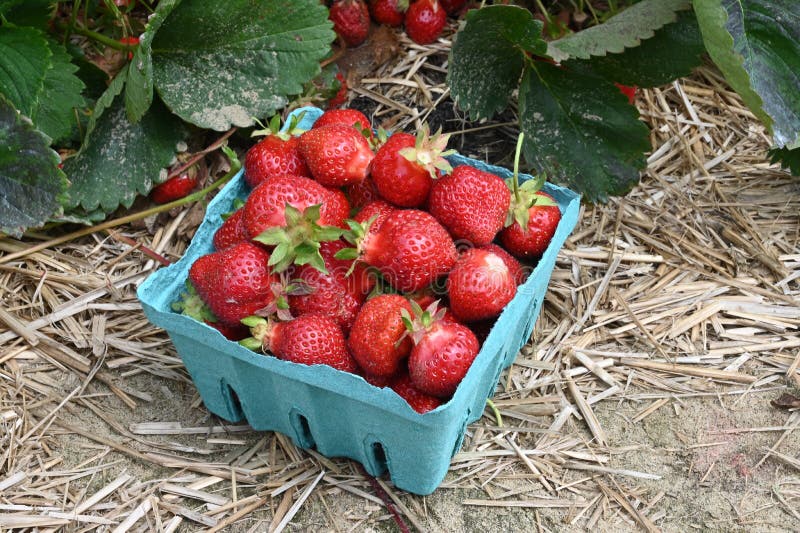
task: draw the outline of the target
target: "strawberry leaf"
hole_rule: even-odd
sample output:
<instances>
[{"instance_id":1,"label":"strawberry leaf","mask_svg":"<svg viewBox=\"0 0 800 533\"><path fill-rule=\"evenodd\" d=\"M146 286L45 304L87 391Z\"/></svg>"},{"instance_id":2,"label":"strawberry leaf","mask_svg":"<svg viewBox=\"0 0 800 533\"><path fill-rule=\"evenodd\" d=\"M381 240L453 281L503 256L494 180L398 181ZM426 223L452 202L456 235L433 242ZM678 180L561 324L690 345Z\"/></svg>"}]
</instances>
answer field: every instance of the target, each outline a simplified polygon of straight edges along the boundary
<instances>
[{"instance_id":1,"label":"strawberry leaf","mask_svg":"<svg viewBox=\"0 0 800 533\"><path fill-rule=\"evenodd\" d=\"M11 25L3 25L0 34L0 94L5 95L9 102L25 116L31 117L37 107L43 91L46 73L51 67L52 52L44 35L39 31L29 27L18 27Z\"/></svg>"},{"instance_id":2,"label":"strawberry leaf","mask_svg":"<svg viewBox=\"0 0 800 533\"><path fill-rule=\"evenodd\" d=\"M203 128L225 131L233 125L247 127L254 124L253 117L267 117L287 104L289 95L301 94L304 83L320 72L319 62L328 52L335 35L325 7L317 0L295 0L291 2L254 2L250 0L231 0L224 2L209 2L198 0L183 0L167 17L154 37L152 44L153 77L157 91L170 109L186 121Z\"/></svg>"},{"instance_id":3,"label":"strawberry leaf","mask_svg":"<svg viewBox=\"0 0 800 533\"><path fill-rule=\"evenodd\" d=\"M516 89L525 64L527 53L542 55L546 50L546 44L541 37L542 23L534 19L530 11L516 6L495 5L467 12L465 25L457 34L450 53L448 76L448 83L455 99L461 108L468 111L473 119L490 117L506 108L513 93Z\"/></svg>"},{"instance_id":4,"label":"strawberry leaf","mask_svg":"<svg viewBox=\"0 0 800 533\"><path fill-rule=\"evenodd\" d=\"M55 142L60 141L69 136L76 125L75 109L83 107L85 103L82 92L86 85L75 75L78 67L71 62L71 57L63 46L52 41L47 41L51 51L51 67L46 71L41 94L36 107L31 116L35 125Z\"/></svg>"},{"instance_id":5,"label":"strawberry leaf","mask_svg":"<svg viewBox=\"0 0 800 533\"><path fill-rule=\"evenodd\" d=\"M550 176L563 181L580 191L591 201L605 201L609 194L624 194L638 182L639 172L645 165L644 151L650 148L648 129L638 118L638 112L617 89L612 83L595 76L570 72L550 64L538 62L524 74L519 95L521 128L525 134L523 149L527 161Z\"/></svg>"},{"instance_id":6,"label":"strawberry leaf","mask_svg":"<svg viewBox=\"0 0 800 533\"><path fill-rule=\"evenodd\" d=\"M49 147L49 139L39 131L34 128L30 121L18 112L4 96L0 93L0 180L0 231L19 237L26 228L39 226L52 216L59 214L66 195L67 182L63 173L57 167L60 159L57 153Z\"/></svg>"},{"instance_id":7,"label":"strawberry leaf","mask_svg":"<svg viewBox=\"0 0 800 533\"><path fill-rule=\"evenodd\" d=\"M631 6L603 23L550 42L547 47L547 54L557 62L561 62L571 58L587 59L592 56L603 56L609 53L621 53L624 49L638 46L642 40L652 37L655 31L667 24L676 21L676 11L687 9L690 5L690 0L644 0Z\"/></svg>"},{"instance_id":8,"label":"strawberry leaf","mask_svg":"<svg viewBox=\"0 0 800 533\"><path fill-rule=\"evenodd\" d=\"M788 170L795 176L800 176L800 148L796 148L792 150L785 148L773 148L768 153L769 156L772 163L780 163L783 168Z\"/></svg>"}]
</instances>

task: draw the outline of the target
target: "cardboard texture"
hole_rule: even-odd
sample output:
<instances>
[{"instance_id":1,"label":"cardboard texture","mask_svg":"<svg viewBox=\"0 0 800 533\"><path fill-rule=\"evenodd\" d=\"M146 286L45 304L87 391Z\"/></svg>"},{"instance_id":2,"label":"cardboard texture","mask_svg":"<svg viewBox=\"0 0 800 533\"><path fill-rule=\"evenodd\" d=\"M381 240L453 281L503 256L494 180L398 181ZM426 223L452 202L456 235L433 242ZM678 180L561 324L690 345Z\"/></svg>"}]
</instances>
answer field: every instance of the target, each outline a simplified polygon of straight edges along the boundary
<instances>
[{"instance_id":1,"label":"cardboard texture","mask_svg":"<svg viewBox=\"0 0 800 533\"><path fill-rule=\"evenodd\" d=\"M222 221L221 214L231 211L234 198L245 198L249 190L240 172L209 204L205 218L186 253L179 261L152 274L138 289L138 295L148 320L167 331L209 411L231 422L245 420L255 429L276 431L286 434L301 448L313 447L321 454L331 457L344 456L360 462L371 475L378 476L387 470L395 487L421 495L432 493L445 477L452 457L461 446L467 424L481 418L487 398L493 394L502 370L512 364L520 348L527 343L540 310L558 253L577 222L580 204L579 194L547 183L545 190L556 199L562 212L562 219L552 242L527 281L523 284L496 322L468 373L449 402L424 415L417 414L393 391L372 386L360 377L322 365L304 366L250 351L226 339L213 328L171 310L171 304L179 299L194 259L213 251L212 238ZM452 165L467 164L506 178L512 176L510 171L454 154L450 159ZM293 113L305 112L299 127L308 129L323 111L316 108L302 108Z\"/></svg>"}]
</instances>

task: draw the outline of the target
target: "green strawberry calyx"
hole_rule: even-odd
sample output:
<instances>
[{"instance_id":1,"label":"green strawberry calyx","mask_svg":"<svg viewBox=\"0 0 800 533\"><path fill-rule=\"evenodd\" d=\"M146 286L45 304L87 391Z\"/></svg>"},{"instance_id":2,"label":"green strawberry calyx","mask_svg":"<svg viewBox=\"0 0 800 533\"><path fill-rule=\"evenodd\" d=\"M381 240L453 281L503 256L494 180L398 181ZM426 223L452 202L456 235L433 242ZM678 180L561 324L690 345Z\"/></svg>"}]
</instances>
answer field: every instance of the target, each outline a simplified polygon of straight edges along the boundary
<instances>
[{"instance_id":1,"label":"green strawberry calyx","mask_svg":"<svg viewBox=\"0 0 800 533\"><path fill-rule=\"evenodd\" d=\"M277 273L285 271L293 264L298 265L309 264L321 272L327 274L328 272L322 256L319 251L321 242L338 240L346 230L332 226L320 226L318 222L320 217L321 204L310 205L302 211L287 203L285 207L285 213L286 225L282 227L273 227L266 230L254 238L254 240L273 247L268 264Z\"/></svg>"},{"instance_id":2,"label":"green strawberry calyx","mask_svg":"<svg viewBox=\"0 0 800 533\"><path fill-rule=\"evenodd\" d=\"M193 284L187 279L185 283L186 290L180 293L180 300L172 303L171 306L174 311L190 317L201 322L218 322L217 318L210 309L203 301L197 292Z\"/></svg>"},{"instance_id":3,"label":"green strawberry calyx","mask_svg":"<svg viewBox=\"0 0 800 533\"><path fill-rule=\"evenodd\" d=\"M521 228L527 228L530 214L529 209L534 206L555 206L559 205L550 197L541 191L546 181L546 175L543 171L531 179L519 184L519 163L524 137L524 132L520 132L517 142L515 154L513 173L512 177L507 179L506 183L512 193L510 206L504 224L505 228L517 222Z\"/></svg>"},{"instance_id":4,"label":"green strawberry calyx","mask_svg":"<svg viewBox=\"0 0 800 533\"><path fill-rule=\"evenodd\" d=\"M399 154L412 163L416 163L426 169L434 180L437 178L437 170L447 173L452 172L452 166L445 157L454 154L456 150L445 150L450 136L449 134L442 134L441 127L437 132L431 136L428 124L424 124L417 134L414 148L409 147L399 150Z\"/></svg>"},{"instance_id":5,"label":"green strawberry calyx","mask_svg":"<svg viewBox=\"0 0 800 533\"><path fill-rule=\"evenodd\" d=\"M251 336L237 342L242 346L253 351L261 351L266 352L268 347L271 329L273 324L271 320L260 316L249 316L241 319L241 323L249 328Z\"/></svg>"},{"instance_id":6,"label":"green strawberry calyx","mask_svg":"<svg viewBox=\"0 0 800 533\"><path fill-rule=\"evenodd\" d=\"M411 337L415 345L420 343L423 337L431 328L436 323L443 319L447 311L445 307L439 308L440 300L436 300L423 310L421 306L414 300L409 301L412 310L411 314L404 308L400 310L403 323L407 330L398 342L407 336Z\"/></svg>"},{"instance_id":7,"label":"green strawberry calyx","mask_svg":"<svg viewBox=\"0 0 800 533\"><path fill-rule=\"evenodd\" d=\"M300 135L305 131L297 127L305 114L305 111L292 116L285 131L281 131L281 117L278 113L271 118L266 126L257 118L253 117L253 120L262 128L253 131L250 137L261 137L273 135L285 141L292 137Z\"/></svg>"}]
</instances>

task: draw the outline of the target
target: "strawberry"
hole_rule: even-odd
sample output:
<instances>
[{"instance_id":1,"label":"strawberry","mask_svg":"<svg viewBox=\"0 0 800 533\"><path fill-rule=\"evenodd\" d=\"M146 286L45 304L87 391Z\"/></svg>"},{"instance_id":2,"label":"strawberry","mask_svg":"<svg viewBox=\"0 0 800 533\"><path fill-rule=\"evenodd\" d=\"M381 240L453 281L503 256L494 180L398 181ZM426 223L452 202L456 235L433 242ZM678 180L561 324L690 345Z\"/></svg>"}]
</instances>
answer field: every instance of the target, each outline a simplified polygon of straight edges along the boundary
<instances>
[{"instance_id":1,"label":"strawberry","mask_svg":"<svg viewBox=\"0 0 800 533\"><path fill-rule=\"evenodd\" d=\"M452 173L435 181L431 189L428 204L430 213L446 227L454 239L463 239L475 246L482 246L491 242L504 225L510 202L510 192L502 178L467 165L462 165L455 168Z\"/></svg>"},{"instance_id":2,"label":"strawberry","mask_svg":"<svg viewBox=\"0 0 800 533\"><path fill-rule=\"evenodd\" d=\"M253 132L253 136L266 135L263 139L254 145L247 151L244 162L245 174L245 180L251 187L255 187L272 176L288 174L311 177L309 170L299 151L299 140L297 127L298 117L294 117L286 132L280 132L280 116L276 115L270 121L268 128Z\"/></svg>"},{"instance_id":3,"label":"strawberry","mask_svg":"<svg viewBox=\"0 0 800 533\"><path fill-rule=\"evenodd\" d=\"M328 197L324 202L328 219L333 222L331 225L345 229L349 228L345 221L349 218L351 210L351 206L346 195L342 190L334 188L326 188L328 192Z\"/></svg>"},{"instance_id":4,"label":"strawberry","mask_svg":"<svg viewBox=\"0 0 800 533\"><path fill-rule=\"evenodd\" d=\"M348 245L343 241L321 242L320 253L324 260L327 273L324 273L308 264L297 267L293 276L293 283L298 283L304 289L300 294L290 295L288 300L291 311L297 316L313 313L333 317L345 333L349 332L357 314L375 282L363 264L353 266L351 261L341 260L334 257L335 253ZM354 271L347 275L352 265Z\"/></svg>"},{"instance_id":5,"label":"strawberry","mask_svg":"<svg viewBox=\"0 0 800 533\"><path fill-rule=\"evenodd\" d=\"M351 208L360 209L373 201L380 199L380 196L370 176L367 176L362 182L347 186L345 189L346 194L350 202Z\"/></svg>"},{"instance_id":6,"label":"strawberry","mask_svg":"<svg viewBox=\"0 0 800 533\"><path fill-rule=\"evenodd\" d=\"M330 109L324 112L315 122L312 129L314 129L335 124L342 124L355 127L359 132L368 132L371 137L371 124L369 119L361 112L355 109L349 108L344 109Z\"/></svg>"},{"instance_id":7,"label":"strawberry","mask_svg":"<svg viewBox=\"0 0 800 533\"><path fill-rule=\"evenodd\" d=\"M401 132L393 134L377 151L371 167L371 177L381 197L398 206L405 207L420 207L426 202L433 180L437 175L437 170L450 171L451 167L444 157L452 152L445 150L449 136L438 133L431 137L427 127L423 127L417 137Z\"/></svg>"},{"instance_id":8,"label":"strawberry","mask_svg":"<svg viewBox=\"0 0 800 533\"><path fill-rule=\"evenodd\" d=\"M210 326L216 329L227 339L237 341L248 337L248 328L241 323L231 324L220 322L210 309L200 297L191 281L186 280L186 291L182 292L180 300L172 304L172 309L184 315L189 316Z\"/></svg>"},{"instance_id":9,"label":"strawberry","mask_svg":"<svg viewBox=\"0 0 800 533\"><path fill-rule=\"evenodd\" d=\"M401 310L411 311L411 305L404 297L394 294L383 294L370 299L362 306L355 319L348 340L348 346L354 358L367 374L378 377L393 375L398 371L401 361L407 357L411 349L411 338L405 335L406 327L402 319Z\"/></svg>"},{"instance_id":10,"label":"strawberry","mask_svg":"<svg viewBox=\"0 0 800 533\"><path fill-rule=\"evenodd\" d=\"M129 36L119 39L119 42L131 48L134 48L138 46L141 40L136 36ZM133 51L129 50L127 54L128 60L132 60L134 55Z\"/></svg>"},{"instance_id":11,"label":"strawberry","mask_svg":"<svg viewBox=\"0 0 800 533\"><path fill-rule=\"evenodd\" d=\"M404 19L405 27L406 32L410 39L421 45L433 43L441 34L443 29L446 24L446 16L447 14L440 4L438 0L418 0L409 6Z\"/></svg>"},{"instance_id":12,"label":"strawberry","mask_svg":"<svg viewBox=\"0 0 800 533\"><path fill-rule=\"evenodd\" d=\"M440 5L445 11L449 15L454 15L466 5L467 0L439 0Z\"/></svg>"},{"instance_id":13,"label":"strawberry","mask_svg":"<svg viewBox=\"0 0 800 533\"><path fill-rule=\"evenodd\" d=\"M493 243L481 247L481 249L489 251L500 257L506 265L516 285L520 285L525 282L529 274L529 269L523 266L515 257L510 254L503 248Z\"/></svg>"},{"instance_id":14,"label":"strawberry","mask_svg":"<svg viewBox=\"0 0 800 533\"><path fill-rule=\"evenodd\" d=\"M396 209L385 201L379 200L375 200L363 207L355 216L353 220L362 224L371 221L369 228L369 232L374 232L378 230L385 220L389 218Z\"/></svg>"},{"instance_id":15,"label":"strawberry","mask_svg":"<svg viewBox=\"0 0 800 533\"><path fill-rule=\"evenodd\" d=\"M159 184L152 189L150 193L150 197L152 201L158 204L165 204L183 198L189 194L196 188L198 181L195 168L191 167L187 172L175 176Z\"/></svg>"},{"instance_id":16,"label":"strawberry","mask_svg":"<svg viewBox=\"0 0 800 533\"><path fill-rule=\"evenodd\" d=\"M628 86L617 83L615 83L620 92L627 97L630 104L633 104L635 101L635 97L637 90L637 86Z\"/></svg>"},{"instance_id":17,"label":"strawberry","mask_svg":"<svg viewBox=\"0 0 800 533\"><path fill-rule=\"evenodd\" d=\"M512 203L512 223L502 230L499 235L501 244L513 255L519 258L539 258L547 248L556 230L561 218L561 213L558 205L549 194L536 190L532 195L516 206Z\"/></svg>"},{"instance_id":18,"label":"strawberry","mask_svg":"<svg viewBox=\"0 0 800 533\"><path fill-rule=\"evenodd\" d=\"M269 266L270 254L260 246L249 242L243 242L226 249L202 256L193 263L189 271L189 278L201 299L221 323L237 326L242 318L252 315L272 304L275 298L270 286L279 279Z\"/></svg>"},{"instance_id":19,"label":"strawberry","mask_svg":"<svg viewBox=\"0 0 800 533\"><path fill-rule=\"evenodd\" d=\"M479 350L479 343L473 332L463 324L448 320L441 320L445 312L434 303L424 311L413 303L414 317L405 314L404 321L415 343L408 358L408 369L413 386L424 393L446 399L451 396L469 369Z\"/></svg>"},{"instance_id":20,"label":"strawberry","mask_svg":"<svg viewBox=\"0 0 800 533\"><path fill-rule=\"evenodd\" d=\"M472 322L497 317L516 293L516 284L512 274L501 257L490 251L483 249L472 248L463 252L448 276L447 285L450 307L455 317L464 322Z\"/></svg>"},{"instance_id":21,"label":"strawberry","mask_svg":"<svg viewBox=\"0 0 800 533\"><path fill-rule=\"evenodd\" d=\"M356 255L360 255L363 261L379 270L388 283L400 291L413 292L430 284L437 278L449 272L456 260L456 249L452 239L443 226L428 212L416 210L395 210L374 232L355 222L351 223L351 232L344 234L348 240L357 246Z\"/></svg>"},{"instance_id":22,"label":"strawberry","mask_svg":"<svg viewBox=\"0 0 800 533\"><path fill-rule=\"evenodd\" d=\"M333 23L335 32L351 47L355 47L363 43L366 39L368 35L370 27L370 20L368 8L363 0L336 0L330 8L329 13L329 18Z\"/></svg>"},{"instance_id":23,"label":"strawberry","mask_svg":"<svg viewBox=\"0 0 800 533\"><path fill-rule=\"evenodd\" d=\"M414 386L408 373L402 372L390 382L390 388L396 392L401 397L416 411L421 414L425 413L434 409L442 404L441 399L435 396L427 394L419 390Z\"/></svg>"},{"instance_id":24,"label":"strawberry","mask_svg":"<svg viewBox=\"0 0 800 533\"><path fill-rule=\"evenodd\" d=\"M404 21L404 14L409 6L409 0L373 0L369 6L372 17L375 22L393 27L400 27Z\"/></svg>"},{"instance_id":25,"label":"strawberry","mask_svg":"<svg viewBox=\"0 0 800 533\"><path fill-rule=\"evenodd\" d=\"M249 236L244 222L243 209L239 208L230 215L216 231L213 238L213 243L216 250L222 250L239 243L249 240Z\"/></svg>"},{"instance_id":26,"label":"strawberry","mask_svg":"<svg viewBox=\"0 0 800 533\"><path fill-rule=\"evenodd\" d=\"M334 78L338 81L339 85L337 92L329 99L327 104L329 109L335 109L345 104L347 100L348 86L346 79L341 72L337 72Z\"/></svg>"},{"instance_id":27,"label":"strawberry","mask_svg":"<svg viewBox=\"0 0 800 533\"><path fill-rule=\"evenodd\" d=\"M374 156L368 140L358 131L353 127L342 124L331 124L331 125L314 128L304 133L300 139L299 149L307 164L313 177L320 183L328 187L339 187L361 182L367 175Z\"/></svg>"},{"instance_id":28,"label":"strawberry","mask_svg":"<svg viewBox=\"0 0 800 533\"><path fill-rule=\"evenodd\" d=\"M243 322L251 328L252 338L241 342L244 346L270 352L278 358L300 364L310 365L325 364L342 371L354 373L358 370L357 364L348 351L344 335L336 321L331 317L315 314L307 314L285 322L278 322L257 317L247 317Z\"/></svg>"}]
</instances>

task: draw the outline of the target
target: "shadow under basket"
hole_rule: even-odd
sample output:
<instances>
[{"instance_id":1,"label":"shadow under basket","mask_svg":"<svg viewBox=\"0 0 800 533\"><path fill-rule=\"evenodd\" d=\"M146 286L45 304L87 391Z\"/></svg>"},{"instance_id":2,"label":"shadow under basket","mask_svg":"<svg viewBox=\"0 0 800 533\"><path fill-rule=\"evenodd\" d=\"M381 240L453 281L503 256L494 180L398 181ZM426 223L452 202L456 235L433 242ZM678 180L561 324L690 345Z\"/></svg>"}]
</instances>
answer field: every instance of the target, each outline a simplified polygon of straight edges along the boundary
<instances>
[{"instance_id":1,"label":"shadow under basket","mask_svg":"<svg viewBox=\"0 0 800 533\"><path fill-rule=\"evenodd\" d=\"M546 184L545 189L560 205L562 218L552 242L526 281L495 323L470 369L453 396L447 403L423 415L417 413L393 391L372 386L359 376L339 371L324 365L306 366L255 353L225 338L214 328L173 311L170 305L179 299L192 264L197 258L213 251L212 237L222 222L221 215L232 210L234 199L245 199L249 190L241 172L209 203L205 218L185 254L178 262L154 272L138 289L138 295L148 320L168 333L209 411L232 423L245 420L256 430L275 431L288 435L300 448L314 448L326 457L348 457L361 463L369 474L377 477L387 470L395 487L421 495L432 493L444 478L453 455L460 449L467 425L481 417L487 399L493 394L502 370L512 364L520 348L528 342L544 298L557 255L578 220L580 196L568 189ZM466 164L508 178L511 171L457 155L449 157L453 166ZM304 113L299 127L308 129L323 111L316 108L302 108L293 113Z\"/></svg>"}]
</instances>

